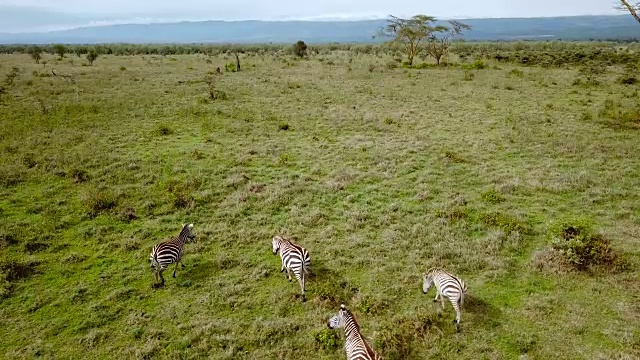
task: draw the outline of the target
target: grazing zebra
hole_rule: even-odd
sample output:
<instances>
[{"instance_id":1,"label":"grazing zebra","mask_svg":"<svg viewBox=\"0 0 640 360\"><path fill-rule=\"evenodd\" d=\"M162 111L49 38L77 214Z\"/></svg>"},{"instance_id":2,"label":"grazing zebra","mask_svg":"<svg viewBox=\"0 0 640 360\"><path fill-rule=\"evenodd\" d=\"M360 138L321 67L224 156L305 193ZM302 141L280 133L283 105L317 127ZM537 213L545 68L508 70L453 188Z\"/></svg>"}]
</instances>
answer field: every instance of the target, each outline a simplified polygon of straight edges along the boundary
<instances>
[{"instance_id":1,"label":"grazing zebra","mask_svg":"<svg viewBox=\"0 0 640 360\"><path fill-rule=\"evenodd\" d=\"M341 304L340 310L335 316L328 320L328 327L331 329L344 328L346 340L345 341L345 348L348 360L382 360L382 357L377 354L367 343L361 334L360 329L353 314L347 309L344 304Z\"/></svg>"},{"instance_id":2,"label":"grazing zebra","mask_svg":"<svg viewBox=\"0 0 640 360\"><path fill-rule=\"evenodd\" d=\"M179 263L184 267L182 260L184 244L195 237L192 233L193 224L183 225L180 235L172 239L161 243L153 247L150 255L151 267L154 272L154 286L158 286L158 278L161 279L161 286L163 286L165 281L162 274L172 263L176 263L172 277L176 278L176 271Z\"/></svg>"},{"instance_id":3,"label":"grazing zebra","mask_svg":"<svg viewBox=\"0 0 640 360\"><path fill-rule=\"evenodd\" d=\"M302 247L280 236L274 236L272 240L274 256L280 250L281 263L281 272L286 271L286 276L290 282L292 280L291 273L292 271L300 285L304 302L305 296L305 278L308 273L308 269L310 264L310 257L308 251Z\"/></svg>"},{"instance_id":4,"label":"grazing zebra","mask_svg":"<svg viewBox=\"0 0 640 360\"><path fill-rule=\"evenodd\" d=\"M454 321L458 329L460 322L460 307L462 307L464 302L464 295L467 290L467 287L463 280L439 268L431 268L424 274L423 281L423 293L426 295L432 284L435 284L436 290L436 295L433 301L436 302L440 296L443 311L445 307L444 296L448 297L456 313L456 318Z\"/></svg>"}]
</instances>

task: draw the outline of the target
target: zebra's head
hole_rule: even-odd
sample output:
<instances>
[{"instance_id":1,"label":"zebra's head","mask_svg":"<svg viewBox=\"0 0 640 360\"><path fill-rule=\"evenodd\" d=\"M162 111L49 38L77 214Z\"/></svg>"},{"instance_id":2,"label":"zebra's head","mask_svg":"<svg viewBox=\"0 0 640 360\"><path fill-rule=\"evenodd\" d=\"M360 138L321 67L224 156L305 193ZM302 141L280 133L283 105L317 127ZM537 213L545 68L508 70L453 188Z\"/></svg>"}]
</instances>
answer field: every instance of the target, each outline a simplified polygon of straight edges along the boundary
<instances>
[{"instance_id":1,"label":"zebra's head","mask_svg":"<svg viewBox=\"0 0 640 360\"><path fill-rule=\"evenodd\" d=\"M345 319L345 315L348 314L348 311L343 303L342 303L339 311L336 315L329 319L327 324L330 329L335 329L344 327Z\"/></svg>"},{"instance_id":2,"label":"zebra's head","mask_svg":"<svg viewBox=\"0 0 640 360\"><path fill-rule=\"evenodd\" d=\"M189 225L182 224L182 229L181 234L185 235L187 239L193 241L195 238L195 236L192 231L194 225L192 224L187 224Z\"/></svg>"},{"instance_id":3,"label":"zebra's head","mask_svg":"<svg viewBox=\"0 0 640 360\"><path fill-rule=\"evenodd\" d=\"M283 240L282 237L277 235L278 236L274 236L272 240L272 244L273 248L272 248L274 256L276 254L280 248L281 241Z\"/></svg>"},{"instance_id":4,"label":"zebra's head","mask_svg":"<svg viewBox=\"0 0 640 360\"><path fill-rule=\"evenodd\" d=\"M423 275L423 293L427 295L428 291L432 285L433 283L433 278L431 274L429 273L427 273Z\"/></svg>"}]
</instances>

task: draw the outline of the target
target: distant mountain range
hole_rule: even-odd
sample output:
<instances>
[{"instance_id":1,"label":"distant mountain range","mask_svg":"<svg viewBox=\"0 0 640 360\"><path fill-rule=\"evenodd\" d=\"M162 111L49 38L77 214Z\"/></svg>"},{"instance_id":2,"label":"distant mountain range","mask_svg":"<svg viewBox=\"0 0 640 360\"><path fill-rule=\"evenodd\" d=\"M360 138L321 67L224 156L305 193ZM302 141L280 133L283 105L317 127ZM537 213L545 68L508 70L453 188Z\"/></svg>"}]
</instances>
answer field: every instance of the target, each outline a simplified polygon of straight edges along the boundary
<instances>
[{"instance_id":1,"label":"distant mountain range","mask_svg":"<svg viewBox=\"0 0 640 360\"><path fill-rule=\"evenodd\" d=\"M353 42L376 42L382 40L371 38L386 21L378 20L346 21L212 21L165 23L161 24L131 24L85 27L70 30L34 33L0 33L0 43L66 43L70 44L115 43L290 43L300 40L310 43ZM534 18L468 19L460 21L472 26L472 31L465 33L464 39L473 41L504 40L568 40L640 39L640 25L630 15L615 15L613 16L589 16Z\"/></svg>"}]
</instances>

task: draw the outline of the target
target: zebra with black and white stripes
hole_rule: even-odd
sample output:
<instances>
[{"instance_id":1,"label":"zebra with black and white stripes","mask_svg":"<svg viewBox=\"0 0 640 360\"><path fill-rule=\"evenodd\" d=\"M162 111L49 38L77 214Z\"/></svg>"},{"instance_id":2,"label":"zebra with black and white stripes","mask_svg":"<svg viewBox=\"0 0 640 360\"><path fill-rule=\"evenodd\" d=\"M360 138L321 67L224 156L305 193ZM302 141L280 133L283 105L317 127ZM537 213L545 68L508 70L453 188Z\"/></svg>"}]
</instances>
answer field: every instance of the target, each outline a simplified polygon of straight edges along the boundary
<instances>
[{"instance_id":1,"label":"zebra with black and white stripes","mask_svg":"<svg viewBox=\"0 0 640 360\"><path fill-rule=\"evenodd\" d=\"M423 281L423 293L426 294L432 285L435 284L436 291L436 295L433 301L438 301L438 297L440 297L443 311L445 307L444 297L448 297L456 313L456 318L454 321L458 329L460 322L460 309L464 303L464 296L467 289L465 282L458 277L449 273L443 269L437 268L431 268L424 274Z\"/></svg>"},{"instance_id":2,"label":"zebra with black and white stripes","mask_svg":"<svg viewBox=\"0 0 640 360\"><path fill-rule=\"evenodd\" d=\"M272 238L273 252L274 255L280 252L281 262L281 272L286 271L286 276L290 282L292 280L291 273L293 273L301 287L303 302L305 298L305 285L306 277L310 263L310 256L307 250L291 241L282 237L282 236L277 235Z\"/></svg>"},{"instance_id":3,"label":"zebra with black and white stripes","mask_svg":"<svg viewBox=\"0 0 640 360\"><path fill-rule=\"evenodd\" d=\"M164 286L165 281L162 274L172 263L176 263L173 274L174 279L176 276L176 271L179 263L184 267L182 260L184 246L186 242L195 238L192 232L193 224L186 225L182 225L182 229L178 236L167 241L161 243L153 247L150 255L151 267L154 272L154 286L158 286L158 279L162 280L160 286Z\"/></svg>"},{"instance_id":4,"label":"zebra with black and white stripes","mask_svg":"<svg viewBox=\"0 0 640 360\"><path fill-rule=\"evenodd\" d=\"M359 326L353 314L342 303L339 312L333 317L329 319L327 324L330 329L344 328L345 334L345 348L348 360L382 360L382 357L377 354L367 343L360 332Z\"/></svg>"}]
</instances>

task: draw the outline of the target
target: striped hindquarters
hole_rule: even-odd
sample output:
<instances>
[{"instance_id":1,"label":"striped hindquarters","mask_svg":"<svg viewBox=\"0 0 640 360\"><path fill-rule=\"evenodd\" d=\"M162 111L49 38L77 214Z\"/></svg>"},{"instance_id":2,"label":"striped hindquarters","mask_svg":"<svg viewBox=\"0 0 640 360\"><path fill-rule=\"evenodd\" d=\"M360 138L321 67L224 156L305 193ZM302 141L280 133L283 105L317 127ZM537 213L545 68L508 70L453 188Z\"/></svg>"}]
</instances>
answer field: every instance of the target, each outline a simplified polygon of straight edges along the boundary
<instances>
[{"instance_id":1,"label":"striped hindquarters","mask_svg":"<svg viewBox=\"0 0 640 360\"><path fill-rule=\"evenodd\" d=\"M164 242L153 247L150 257L153 266L158 270L162 269L166 269L169 265L179 260L182 254L183 244L178 242L174 239L171 241Z\"/></svg>"},{"instance_id":2,"label":"striped hindquarters","mask_svg":"<svg viewBox=\"0 0 640 360\"><path fill-rule=\"evenodd\" d=\"M438 291L443 295L456 302L461 302L465 292L466 286L464 282L459 278L443 270L439 269L434 269L431 273L434 283Z\"/></svg>"},{"instance_id":3,"label":"striped hindquarters","mask_svg":"<svg viewBox=\"0 0 640 360\"><path fill-rule=\"evenodd\" d=\"M298 245L286 240L282 241L280 250L283 261L286 267L290 269L294 274L299 281L303 273L307 273L310 263L310 256L307 250Z\"/></svg>"}]
</instances>

